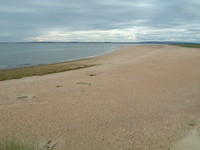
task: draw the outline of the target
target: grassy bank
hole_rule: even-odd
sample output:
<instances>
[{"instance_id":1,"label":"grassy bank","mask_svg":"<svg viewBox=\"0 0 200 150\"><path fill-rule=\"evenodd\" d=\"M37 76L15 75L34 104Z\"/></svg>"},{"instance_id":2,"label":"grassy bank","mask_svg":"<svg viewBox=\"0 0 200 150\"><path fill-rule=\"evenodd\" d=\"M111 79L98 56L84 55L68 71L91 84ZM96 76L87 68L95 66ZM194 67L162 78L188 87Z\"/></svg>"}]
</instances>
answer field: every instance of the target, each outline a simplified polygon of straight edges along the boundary
<instances>
[{"instance_id":1,"label":"grassy bank","mask_svg":"<svg viewBox=\"0 0 200 150\"><path fill-rule=\"evenodd\" d=\"M4 70L0 70L0 81L11 79L18 79L24 77L35 76L39 76L54 73L62 72L72 70L81 69L98 65L99 64L94 64L91 60L87 59L89 60L82 60L69 62L53 64L48 65L44 65L32 67L23 68L15 69Z\"/></svg>"},{"instance_id":2,"label":"grassy bank","mask_svg":"<svg viewBox=\"0 0 200 150\"><path fill-rule=\"evenodd\" d=\"M9 137L11 138L2 139L4 140L0 141L0 150L36 150L36 147L29 143L27 143L20 141L13 137Z\"/></svg>"},{"instance_id":3,"label":"grassy bank","mask_svg":"<svg viewBox=\"0 0 200 150\"><path fill-rule=\"evenodd\" d=\"M200 48L200 44L172 44L175 46L185 47L192 48Z\"/></svg>"}]
</instances>

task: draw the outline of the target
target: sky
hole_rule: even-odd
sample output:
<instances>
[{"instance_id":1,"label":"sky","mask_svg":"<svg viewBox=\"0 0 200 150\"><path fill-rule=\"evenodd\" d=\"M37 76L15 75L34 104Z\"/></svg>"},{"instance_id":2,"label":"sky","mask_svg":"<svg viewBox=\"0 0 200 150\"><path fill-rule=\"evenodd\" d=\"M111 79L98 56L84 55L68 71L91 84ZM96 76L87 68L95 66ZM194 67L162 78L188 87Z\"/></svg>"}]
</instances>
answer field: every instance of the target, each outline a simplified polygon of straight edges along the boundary
<instances>
[{"instance_id":1,"label":"sky","mask_svg":"<svg viewBox=\"0 0 200 150\"><path fill-rule=\"evenodd\" d=\"M130 42L153 41L172 41L195 42L200 42L200 0L0 0L0 42L41 42L45 41L60 42L70 42L74 41L83 42Z\"/></svg>"}]
</instances>

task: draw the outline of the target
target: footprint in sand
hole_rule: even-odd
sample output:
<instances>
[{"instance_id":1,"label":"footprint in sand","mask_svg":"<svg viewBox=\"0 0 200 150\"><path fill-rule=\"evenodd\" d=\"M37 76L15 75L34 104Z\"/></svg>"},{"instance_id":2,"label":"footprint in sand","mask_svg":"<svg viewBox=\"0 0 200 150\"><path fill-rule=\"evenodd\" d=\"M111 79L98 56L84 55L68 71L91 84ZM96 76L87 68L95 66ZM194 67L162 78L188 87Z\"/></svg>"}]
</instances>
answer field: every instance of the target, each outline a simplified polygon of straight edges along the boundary
<instances>
[{"instance_id":1,"label":"footprint in sand","mask_svg":"<svg viewBox=\"0 0 200 150\"><path fill-rule=\"evenodd\" d=\"M62 85L58 85L55 87L59 88L63 86Z\"/></svg>"},{"instance_id":2,"label":"footprint in sand","mask_svg":"<svg viewBox=\"0 0 200 150\"><path fill-rule=\"evenodd\" d=\"M87 76L91 76L92 77L100 75L102 73L98 72L94 71L95 72L87 72Z\"/></svg>"},{"instance_id":3,"label":"footprint in sand","mask_svg":"<svg viewBox=\"0 0 200 150\"><path fill-rule=\"evenodd\" d=\"M83 82L78 82L75 84L87 85L91 85L91 83Z\"/></svg>"},{"instance_id":4,"label":"footprint in sand","mask_svg":"<svg viewBox=\"0 0 200 150\"><path fill-rule=\"evenodd\" d=\"M27 94L29 95L24 95L16 96L16 99L19 100L27 100L32 99L36 97L35 95Z\"/></svg>"},{"instance_id":5,"label":"footprint in sand","mask_svg":"<svg viewBox=\"0 0 200 150\"><path fill-rule=\"evenodd\" d=\"M98 75L94 73L90 73L92 74L89 74L89 76L96 76Z\"/></svg>"}]
</instances>

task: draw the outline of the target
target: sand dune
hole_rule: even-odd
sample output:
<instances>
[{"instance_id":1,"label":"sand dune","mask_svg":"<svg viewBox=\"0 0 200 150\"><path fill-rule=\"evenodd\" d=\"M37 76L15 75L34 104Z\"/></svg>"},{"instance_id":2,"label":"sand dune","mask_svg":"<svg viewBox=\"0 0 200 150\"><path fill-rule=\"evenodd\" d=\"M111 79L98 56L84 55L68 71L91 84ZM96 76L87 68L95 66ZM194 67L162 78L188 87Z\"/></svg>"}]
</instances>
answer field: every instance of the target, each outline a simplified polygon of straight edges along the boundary
<instances>
[{"instance_id":1,"label":"sand dune","mask_svg":"<svg viewBox=\"0 0 200 150\"><path fill-rule=\"evenodd\" d=\"M53 139L53 142L59 142L54 149L87 150L169 150L191 130L199 126L198 121L200 118L200 49L184 48L165 45L140 45L136 46L125 47L120 50L101 56L92 59L94 62L101 65L83 69L53 74L37 77L29 77L16 80L0 81L0 138L13 133L19 138L37 142L40 146L47 140Z\"/></svg>"}]
</instances>

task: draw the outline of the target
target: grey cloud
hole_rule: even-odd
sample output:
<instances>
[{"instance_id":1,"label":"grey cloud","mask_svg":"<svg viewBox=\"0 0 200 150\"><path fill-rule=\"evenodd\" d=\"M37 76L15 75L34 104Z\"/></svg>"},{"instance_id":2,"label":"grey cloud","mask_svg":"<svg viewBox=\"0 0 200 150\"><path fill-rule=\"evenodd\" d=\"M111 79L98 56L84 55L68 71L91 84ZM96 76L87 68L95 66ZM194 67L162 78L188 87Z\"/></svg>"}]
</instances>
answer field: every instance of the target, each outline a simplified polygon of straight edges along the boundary
<instances>
[{"instance_id":1,"label":"grey cloud","mask_svg":"<svg viewBox=\"0 0 200 150\"><path fill-rule=\"evenodd\" d=\"M199 0L170 0L166 1L154 0L143 0L139 1L135 0L103 0L99 1L89 0L41 0L26 0L10 1L0 0L1 5L0 8L0 19L2 22L0 25L0 41L23 41L23 39L30 37L39 36L46 31L54 29L62 29L68 31L83 31L102 30L102 31L115 29L122 30L129 28L140 27L151 30L153 29L159 31L162 29L185 28L188 34L192 35L200 24L200 14L199 12L200 4ZM152 34L148 36L152 38L152 39L158 37ZM139 40L147 40L143 37L140 37ZM199 40L200 37L195 37L194 40ZM156 33L158 36L162 35ZM180 36L175 38L181 38Z\"/></svg>"}]
</instances>

